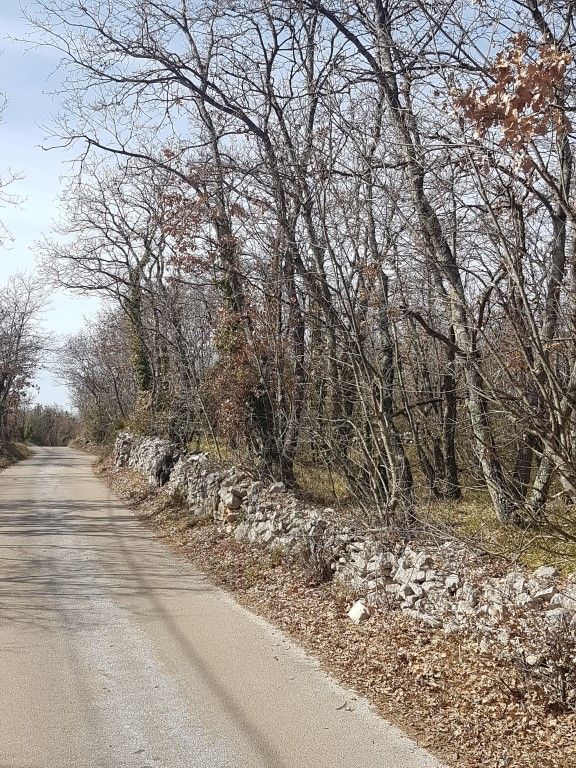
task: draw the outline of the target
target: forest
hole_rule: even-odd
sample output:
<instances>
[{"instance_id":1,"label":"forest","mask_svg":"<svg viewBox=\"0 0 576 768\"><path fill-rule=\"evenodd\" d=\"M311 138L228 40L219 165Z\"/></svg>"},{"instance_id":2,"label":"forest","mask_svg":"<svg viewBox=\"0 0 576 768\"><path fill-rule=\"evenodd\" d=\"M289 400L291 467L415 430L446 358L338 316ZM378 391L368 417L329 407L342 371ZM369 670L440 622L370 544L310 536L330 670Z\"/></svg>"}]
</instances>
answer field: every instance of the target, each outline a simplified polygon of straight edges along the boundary
<instances>
[{"instance_id":1,"label":"forest","mask_svg":"<svg viewBox=\"0 0 576 768\"><path fill-rule=\"evenodd\" d=\"M465 497L482 498L496 521L511 527L555 526L573 540L576 493L576 209L574 190L575 6L571 0L480 1L342 0L43 0L29 15L44 41L59 54L66 106L51 133L49 146L73 148L78 172L67 186L58 232L40 245L44 279L75 292L103 297L99 319L64 342L57 362L90 441L107 442L120 428L167 437L188 449L235 457L292 487L323 485L384 523L417 524L424 502L456 505Z\"/></svg>"}]
</instances>

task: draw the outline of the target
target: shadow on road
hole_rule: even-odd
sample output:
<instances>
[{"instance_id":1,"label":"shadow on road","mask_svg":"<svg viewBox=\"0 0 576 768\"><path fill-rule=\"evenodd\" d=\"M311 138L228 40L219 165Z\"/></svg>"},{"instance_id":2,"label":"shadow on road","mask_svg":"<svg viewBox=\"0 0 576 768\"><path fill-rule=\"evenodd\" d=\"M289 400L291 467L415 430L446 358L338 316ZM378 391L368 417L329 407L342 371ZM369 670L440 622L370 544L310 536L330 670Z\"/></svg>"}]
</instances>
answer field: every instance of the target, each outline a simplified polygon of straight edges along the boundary
<instances>
[{"instance_id":1,"label":"shadow on road","mask_svg":"<svg viewBox=\"0 0 576 768\"><path fill-rule=\"evenodd\" d=\"M180 628L169 608L170 595L214 592L215 588L182 559L175 556L149 534L126 509L106 491L90 470L90 457L65 449L43 449L37 455L0 477L0 613L3 622L31 626L49 633L63 632L98 631L108 614L91 609L98 600L114 601L130 613L151 622L159 622L172 639L175 652L182 654L234 724L241 730L268 768L286 768L272 748L269 741L248 718L242 704L213 672L195 647L190 636ZM10 647L0 642L0 653L26 654L26 647Z\"/></svg>"}]
</instances>

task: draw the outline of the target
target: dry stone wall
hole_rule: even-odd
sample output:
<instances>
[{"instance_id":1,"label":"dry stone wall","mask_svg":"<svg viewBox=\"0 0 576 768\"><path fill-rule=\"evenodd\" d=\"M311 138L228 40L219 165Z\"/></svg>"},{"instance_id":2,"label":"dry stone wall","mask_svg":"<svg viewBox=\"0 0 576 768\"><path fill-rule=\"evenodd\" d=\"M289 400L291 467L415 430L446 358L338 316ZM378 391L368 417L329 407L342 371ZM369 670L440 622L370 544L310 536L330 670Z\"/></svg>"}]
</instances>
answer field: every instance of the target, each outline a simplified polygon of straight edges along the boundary
<instances>
[{"instance_id":1,"label":"dry stone wall","mask_svg":"<svg viewBox=\"0 0 576 768\"><path fill-rule=\"evenodd\" d=\"M226 533L238 539L306 558L320 575L329 575L350 589L369 609L374 606L401 611L410 618L446 632L466 632L478 638L479 649L513 659L526 672L541 676L564 697L571 696L576 703L576 574L562 579L554 567L542 567L530 572L524 569L503 570L501 564L456 541L406 541L387 532L367 532L358 527L336 525L333 510L314 508L300 501L280 483L264 484L247 471L239 467L217 468L205 454L179 455L175 445L157 438L137 437L124 433L116 441L115 460L118 467L126 466L143 474L153 486L162 486L185 501L192 516L213 517Z\"/></svg>"}]
</instances>

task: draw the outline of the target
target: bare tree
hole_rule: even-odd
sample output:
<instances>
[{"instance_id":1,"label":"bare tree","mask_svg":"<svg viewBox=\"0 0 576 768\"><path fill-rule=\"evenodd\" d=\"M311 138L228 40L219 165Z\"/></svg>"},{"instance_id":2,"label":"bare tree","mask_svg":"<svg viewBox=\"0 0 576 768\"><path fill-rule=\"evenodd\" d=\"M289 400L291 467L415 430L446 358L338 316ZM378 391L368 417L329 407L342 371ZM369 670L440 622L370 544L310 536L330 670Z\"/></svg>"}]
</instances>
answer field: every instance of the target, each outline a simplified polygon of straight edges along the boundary
<instances>
[{"instance_id":1,"label":"bare tree","mask_svg":"<svg viewBox=\"0 0 576 768\"><path fill-rule=\"evenodd\" d=\"M9 192L9 187L21 177L9 168L0 172L0 207L11 206L18 203L18 198ZM11 237L9 232L0 219L0 245L5 244ZM0 93L0 122L2 122L7 105L7 100L4 94Z\"/></svg>"},{"instance_id":2,"label":"bare tree","mask_svg":"<svg viewBox=\"0 0 576 768\"><path fill-rule=\"evenodd\" d=\"M575 302L572 113L574 20L570 3L484 3L462 10L461 3L312 0L290 3L265 0L214 3L120 0L112 15L105 0L49 0L37 22L69 64L67 112L54 135L80 147L83 174L72 192L67 236L75 239L46 251L53 272L61 283L77 289L104 291L124 308L140 347L133 355L139 391L149 393L150 430L174 431L198 437L203 432L255 457L263 470L296 484L299 465L318 462L344 481L366 508L377 506L381 516L412 521L424 496L458 499L468 484L485 489L501 522L538 522L558 482L569 497L576 497L574 389L574 334ZM168 419L161 402L177 403Z\"/></svg>"},{"instance_id":3,"label":"bare tree","mask_svg":"<svg viewBox=\"0 0 576 768\"><path fill-rule=\"evenodd\" d=\"M39 322L45 301L42 289L39 283L24 275L15 275L0 290L0 441L4 444L13 438L19 406L25 397L28 388L39 367L46 344L46 336L40 331Z\"/></svg>"},{"instance_id":4,"label":"bare tree","mask_svg":"<svg viewBox=\"0 0 576 768\"><path fill-rule=\"evenodd\" d=\"M72 403L82 422L85 436L96 442L106 440L130 418L136 401L136 387L130 360L130 333L124 318L119 312L103 311L89 329L68 338L58 351L56 368L59 375L70 391Z\"/></svg>"}]
</instances>

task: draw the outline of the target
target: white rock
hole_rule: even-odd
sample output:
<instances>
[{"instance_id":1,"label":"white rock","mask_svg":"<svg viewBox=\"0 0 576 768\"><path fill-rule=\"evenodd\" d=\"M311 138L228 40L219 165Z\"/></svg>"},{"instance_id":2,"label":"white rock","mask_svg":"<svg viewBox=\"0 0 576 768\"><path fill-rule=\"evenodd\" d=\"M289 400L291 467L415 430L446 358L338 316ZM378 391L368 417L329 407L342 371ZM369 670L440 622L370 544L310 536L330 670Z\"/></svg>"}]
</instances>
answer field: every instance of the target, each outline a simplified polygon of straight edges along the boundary
<instances>
[{"instance_id":1,"label":"white rock","mask_svg":"<svg viewBox=\"0 0 576 768\"><path fill-rule=\"evenodd\" d=\"M554 595L551 599L550 604L555 606L559 606L569 611L576 613L576 590L573 586L568 588Z\"/></svg>"},{"instance_id":2,"label":"white rock","mask_svg":"<svg viewBox=\"0 0 576 768\"><path fill-rule=\"evenodd\" d=\"M553 566L544 566L531 573L512 571L498 578L491 569L473 558L473 553L451 541L430 551L439 558L434 568L432 557L424 550L400 543L387 545L354 527L338 528L332 509L321 510L303 505L281 483L267 484L256 482L242 470L209 471L210 462L204 454L179 456L174 445L160 439L120 435L116 444L116 464L140 471L154 484L163 484L169 474L168 490L173 493L177 489L186 500L193 515L213 516L222 530L240 540L245 540L290 552L301 546L306 535L321 537L329 553L335 578L364 597L353 604L348 613L350 620L358 623L368 618L377 604L397 605L405 615L433 626L443 626L446 632L473 629L481 641L481 650L497 652L497 636L505 645L500 654L521 654L528 667L546 663L545 657L536 656L547 634L565 624L576 636L576 572L564 581ZM522 647L517 629L535 633L528 646Z\"/></svg>"},{"instance_id":3,"label":"white rock","mask_svg":"<svg viewBox=\"0 0 576 768\"><path fill-rule=\"evenodd\" d=\"M519 594L525 590L526 586L526 580L522 574L516 573L511 573L505 578L505 582L508 587L512 590Z\"/></svg>"},{"instance_id":4,"label":"white rock","mask_svg":"<svg viewBox=\"0 0 576 768\"><path fill-rule=\"evenodd\" d=\"M555 567L549 566L541 566L534 571L532 575L533 578L538 580L547 580L555 578L558 576L558 571Z\"/></svg>"},{"instance_id":5,"label":"white rock","mask_svg":"<svg viewBox=\"0 0 576 768\"><path fill-rule=\"evenodd\" d=\"M412 573L412 581L416 583L422 583L426 581L426 571L422 570L419 570Z\"/></svg>"},{"instance_id":6,"label":"white rock","mask_svg":"<svg viewBox=\"0 0 576 768\"><path fill-rule=\"evenodd\" d=\"M484 598L488 603L500 605L503 601L503 596L501 588L495 584L488 584L484 589Z\"/></svg>"},{"instance_id":7,"label":"white rock","mask_svg":"<svg viewBox=\"0 0 576 768\"><path fill-rule=\"evenodd\" d=\"M368 565L365 558L362 556L355 555L357 556L353 556L351 561L358 574L362 577L366 576L368 572Z\"/></svg>"},{"instance_id":8,"label":"white rock","mask_svg":"<svg viewBox=\"0 0 576 768\"><path fill-rule=\"evenodd\" d=\"M461 628L461 623L452 618L450 619L445 619L442 625L444 633L448 635L458 632Z\"/></svg>"},{"instance_id":9,"label":"white rock","mask_svg":"<svg viewBox=\"0 0 576 768\"><path fill-rule=\"evenodd\" d=\"M549 624L554 625L558 624L566 620L566 611L562 608L554 608L543 613L544 618Z\"/></svg>"},{"instance_id":10,"label":"white rock","mask_svg":"<svg viewBox=\"0 0 576 768\"><path fill-rule=\"evenodd\" d=\"M244 538L248 535L249 529L249 522L243 521L236 527L234 532L234 536L238 541Z\"/></svg>"},{"instance_id":11,"label":"white rock","mask_svg":"<svg viewBox=\"0 0 576 768\"><path fill-rule=\"evenodd\" d=\"M390 573L396 565L395 557L389 553L382 553L384 554L377 555L371 558L367 566L368 572L372 573L381 572Z\"/></svg>"},{"instance_id":12,"label":"white rock","mask_svg":"<svg viewBox=\"0 0 576 768\"><path fill-rule=\"evenodd\" d=\"M402 609L402 613L408 616L413 619L420 621L428 625L433 628L438 628L442 626L442 622L437 618L429 614L424 613L419 610L415 610L407 607Z\"/></svg>"},{"instance_id":13,"label":"white rock","mask_svg":"<svg viewBox=\"0 0 576 768\"><path fill-rule=\"evenodd\" d=\"M470 615L474 614L475 612L474 608L468 601L464 600L460 600L457 605L456 608L457 613L461 614Z\"/></svg>"},{"instance_id":14,"label":"white rock","mask_svg":"<svg viewBox=\"0 0 576 768\"><path fill-rule=\"evenodd\" d=\"M414 582L410 582L409 586L416 597L419 598L423 596L424 592L422 585L419 584Z\"/></svg>"},{"instance_id":15,"label":"white rock","mask_svg":"<svg viewBox=\"0 0 576 768\"><path fill-rule=\"evenodd\" d=\"M460 600L466 601L473 607L477 606L478 600L478 596L476 588L471 584L469 582L465 582L462 587L459 591L459 596Z\"/></svg>"},{"instance_id":16,"label":"white rock","mask_svg":"<svg viewBox=\"0 0 576 768\"><path fill-rule=\"evenodd\" d=\"M242 501L238 496L228 489L221 489L219 493L221 499L223 504L230 509L235 510L241 507Z\"/></svg>"},{"instance_id":17,"label":"white rock","mask_svg":"<svg viewBox=\"0 0 576 768\"><path fill-rule=\"evenodd\" d=\"M479 652L482 654L486 654L491 652L492 648L492 646L489 640L485 637L483 637L480 642L479 645Z\"/></svg>"},{"instance_id":18,"label":"white rock","mask_svg":"<svg viewBox=\"0 0 576 768\"><path fill-rule=\"evenodd\" d=\"M351 621L357 624L369 618L370 612L362 600L358 600L350 609L347 614Z\"/></svg>"},{"instance_id":19,"label":"white rock","mask_svg":"<svg viewBox=\"0 0 576 768\"><path fill-rule=\"evenodd\" d=\"M366 601L368 605L368 606L375 607L379 604L380 598L378 591L373 591L375 592L369 592L367 595Z\"/></svg>"},{"instance_id":20,"label":"white rock","mask_svg":"<svg viewBox=\"0 0 576 768\"><path fill-rule=\"evenodd\" d=\"M426 552L422 552L417 554L412 563L413 567L418 570L424 570L432 566L432 559Z\"/></svg>"},{"instance_id":21,"label":"white rock","mask_svg":"<svg viewBox=\"0 0 576 768\"><path fill-rule=\"evenodd\" d=\"M458 574L452 574L447 576L445 580L445 586L448 591L455 592L458 588L460 584L460 578Z\"/></svg>"},{"instance_id":22,"label":"white rock","mask_svg":"<svg viewBox=\"0 0 576 768\"><path fill-rule=\"evenodd\" d=\"M404 599L414 594L413 585L407 583L398 586L397 591L398 596Z\"/></svg>"},{"instance_id":23,"label":"white rock","mask_svg":"<svg viewBox=\"0 0 576 768\"><path fill-rule=\"evenodd\" d=\"M506 617L507 613L506 608L501 604L496 603L488 605L488 616L490 620L494 622L498 622L502 620Z\"/></svg>"},{"instance_id":24,"label":"white rock","mask_svg":"<svg viewBox=\"0 0 576 768\"><path fill-rule=\"evenodd\" d=\"M409 582L409 575L402 565L399 564L395 571L392 574L394 581L400 584Z\"/></svg>"},{"instance_id":25,"label":"white rock","mask_svg":"<svg viewBox=\"0 0 576 768\"><path fill-rule=\"evenodd\" d=\"M514 601L517 606L523 608L530 608L534 607L538 605L538 600L534 597L524 592L518 594Z\"/></svg>"},{"instance_id":26,"label":"white rock","mask_svg":"<svg viewBox=\"0 0 576 768\"><path fill-rule=\"evenodd\" d=\"M527 591L533 596L542 589L542 583L536 579L532 578L527 581L526 586Z\"/></svg>"}]
</instances>

